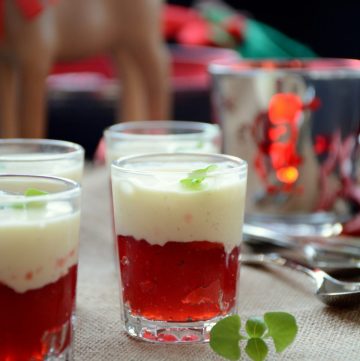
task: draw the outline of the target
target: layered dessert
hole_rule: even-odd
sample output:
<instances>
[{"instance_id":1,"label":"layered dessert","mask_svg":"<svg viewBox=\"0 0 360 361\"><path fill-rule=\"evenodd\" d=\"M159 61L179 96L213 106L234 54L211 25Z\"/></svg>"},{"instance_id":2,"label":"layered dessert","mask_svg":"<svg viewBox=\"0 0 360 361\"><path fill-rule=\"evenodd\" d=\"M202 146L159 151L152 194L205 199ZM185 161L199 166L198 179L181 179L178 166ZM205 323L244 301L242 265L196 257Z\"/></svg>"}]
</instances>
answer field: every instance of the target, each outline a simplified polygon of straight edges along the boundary
<instances>
[{"instance_id":1,"label":"layered dessert","mask_svg":"<svg viewBox=\"0 0 360 361\"><path fill-rule=\"evenodd\" d=\"M0 192L0 360L18 361L41 360L48 354L59 355L69 346L71 337L71 317L74 309L78 252L79 226L79 211L73 211L70 204L64 201L52 201L48 203L35 202L29 206L18 204L5 203L8 196Z\"/></svg>"},{"instance_id":2,"label":"layered dessert","mask_svg":"<svg viewBox=\"0 0 360 361\"><path fill-rule=\"evenodd\" d=\"M154 175L133 174L117 175L114 171L112 179L115 223L123 301L125 309L130 315L154 321L181 322L194 322L208 320L234 312L236 305L239 270L238 258L240 250L246 181L237 174L223 174L220 166L214 175L201 180L201 186L190 189L181 182L182 177L174 167L174 173L167 163L163 167L159 164L140 165ZM194 164L181 164L184 169L194 169ZM207 165L199 164L195 166L199 168Z\"/></svg>"}]
</instances>

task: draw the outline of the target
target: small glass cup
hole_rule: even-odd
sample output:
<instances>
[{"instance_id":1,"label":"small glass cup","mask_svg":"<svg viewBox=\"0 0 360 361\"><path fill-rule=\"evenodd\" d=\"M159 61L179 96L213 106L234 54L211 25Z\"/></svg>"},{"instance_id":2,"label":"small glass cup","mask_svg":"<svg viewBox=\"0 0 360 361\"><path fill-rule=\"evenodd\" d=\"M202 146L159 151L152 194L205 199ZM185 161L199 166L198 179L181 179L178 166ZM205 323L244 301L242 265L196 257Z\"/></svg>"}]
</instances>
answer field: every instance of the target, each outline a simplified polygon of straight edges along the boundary
<instances>
[{"instance_id":1,"label":"small glass cup","mask_svg":"<svg viewBox=\"0 0 360 361\"><path fill-rule=\"evenodd\" d=\"M198 122L182 121L136 121L117 124L107 128L104 132L106 147L106 157L108 166L110 169L111 162L121 157L130 155L154 153L190 152L217 153L221 153L221 132L218 125Z\"/></svg>"},{"instance_id":2,"label":"small glass cup","mask_svg":"<svg viewBox=\"0 0 360 361\"><path fill-rule=\"evenodd\" d=\"M0 175L0 341L0 360L19 360L23 361L44 360L72 360L72 341L73 337L72 322L75 306L75 296L77 272L80 214L80 187L76 182L54 177L18 175ZM48 193L39 196L34 188Z\"/></svg>"},{"instance_id":3,"label":"small glass cup","mask_svg":"<svg viewBox=\"0 0 360 361\"><path fill-rule=\"evenodd\" d=\"M114 215L120 276L121 300L126 331L131 335L150 342L186 343L208 341L210 328L221 318L237 312L238 302L239 257L244 209L247 171L247 164L239 158L217 154L179 153L164 153L133 156L120 159L112 163L112 183ZM190 173L198 169L203 169L196 173Z\"/></svg>"},{"instance_id":4,"label":"small glass cup","mask_svg":"<svg viewBox=\"0 0 360 361\"><path fill-rule=\"evenodd\" d=\"M79 145L71 142L47 139L0 139L0 174L15 174L46 175L66 178L81 183L84 163L84 149Z\"/></svg>"}]
</instances>

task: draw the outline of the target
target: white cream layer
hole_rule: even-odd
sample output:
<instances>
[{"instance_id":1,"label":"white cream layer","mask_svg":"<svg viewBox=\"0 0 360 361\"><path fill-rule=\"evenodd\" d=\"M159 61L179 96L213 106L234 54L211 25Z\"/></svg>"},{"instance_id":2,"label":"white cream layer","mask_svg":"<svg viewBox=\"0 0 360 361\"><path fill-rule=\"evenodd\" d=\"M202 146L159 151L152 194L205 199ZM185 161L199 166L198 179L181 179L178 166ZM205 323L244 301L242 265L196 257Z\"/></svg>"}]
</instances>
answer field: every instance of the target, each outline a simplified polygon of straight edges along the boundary
<instances>
[{"instance_id":1,"label":"white cream layer","mask_svg":"<svg viewBox=\"0 0 360 361\"><path fill-rule=\"evenodd\" d=\"M179 175L170 177L166 180L146 177L132 176L124 179L113 177L112 181L114 202L115 225L117 234L125 236L131 236L138 240L144 239L151 244L163 245L169 241L184 242L197 241L222 242L229 253L233 248L241 243L242 228L244 211L244 204L246 188L246 181L236 174L217 177L208 177L204 182L204 189L199 191L187 190L180 183Z\"/></svg>"},{"instance_id":2,"label":"white cream layer","mask_svg":"<svg viewBox=\"0 0 360 361\"><path fill-rule=\"evenodd\" d=\"M34 154L8 155L5 157L8 159L14 159L14 162L2 162L0 156L0 173L15 174L45 175L61 177L81 183L83 171L83 166L82 162L73 160L58 160L59 155L50 153L32 153ZM54 157L54 161L49 161L50 157Z\"/></svg>"},{"instance_id":3,"label":"white cream layer","mask_svg":"<svg viewBox=\"0 0 360 361\"><path fill-rule=\"evenodd\" d=\"M18 292L25 292L29 290L40 288L56 281L67 273L69 268L77 263L80 217L80 212L70 213L70 204L63 202L53 202L44 207L36 207L25 210L12 208L0 209L0 282Z\"/></svg>"},{"instance_id":4,"label":"white cream layer","mask_svg":"<svg viewBox=\"0 0 360 361\"><path fill-rule=\"evenodd\" d=\"M136 140L130 141L120 141L111 146L107 146L106 153L106 159L109 168L112 161L125 156L140 154L157 153L191 152L200 153L219 153L220 151L219 147L209 141L188 140L168 141L153 139L155 140L140 141Z\"/></svg>"}]
</instances>

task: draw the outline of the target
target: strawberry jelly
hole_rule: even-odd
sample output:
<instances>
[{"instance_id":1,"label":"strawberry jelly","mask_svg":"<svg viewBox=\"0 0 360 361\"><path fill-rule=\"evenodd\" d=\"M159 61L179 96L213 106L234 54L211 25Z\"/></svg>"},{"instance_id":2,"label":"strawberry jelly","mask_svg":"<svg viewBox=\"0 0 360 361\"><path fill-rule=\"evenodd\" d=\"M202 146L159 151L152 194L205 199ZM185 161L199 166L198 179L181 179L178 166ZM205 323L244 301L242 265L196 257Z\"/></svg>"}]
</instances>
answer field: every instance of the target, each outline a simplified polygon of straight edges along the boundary
<instances>
[{"instance_id":1,"label":"strawberry jelly","mask_svg":"<svg viewBox=\"0 0 360 361\"><path fill-rule=\"evenodd\" d=\"M13 361L18 361L41 360L47 355L50 345L54 345L58 353L62 352L69 346L71 339L71 317L75 303L76 280L77 266L75 265L68 270L67 274L55 282L38 289L29 290L23 293L16 292L12 289L0 283L0 360Z\"/></svg>"},{"instance_id":2,"label":"strawberry jelly","mask_svg":"<svg viewBox=\"0 0 360 361\"><path fill-rule=\"evenodd\" d=\"M205 241L181 242L167 242L164 246L150 244L144 240L137 240L132 237L119 235L117 239L124 302L133 316L140 316L150 320L174 322L193 322L211 319L218 316L225 315L232 311L235 306L239 268L238 256L240 247L235 247L228 255L225 251L223 244Z\"/></svg>"}]
</instances>

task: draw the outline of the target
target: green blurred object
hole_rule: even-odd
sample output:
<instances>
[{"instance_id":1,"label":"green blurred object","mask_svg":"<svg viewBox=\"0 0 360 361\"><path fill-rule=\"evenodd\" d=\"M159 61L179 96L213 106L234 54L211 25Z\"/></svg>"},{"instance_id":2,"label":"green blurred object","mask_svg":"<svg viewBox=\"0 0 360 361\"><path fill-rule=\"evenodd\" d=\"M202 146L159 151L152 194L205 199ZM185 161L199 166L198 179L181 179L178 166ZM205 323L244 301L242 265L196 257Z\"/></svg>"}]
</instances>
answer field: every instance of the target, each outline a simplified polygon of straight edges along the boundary
<instances>
[{"instance_id":1,"label":"green blurred object","mask_svg":"<svg viewBox=\"0 0 360 361\"><path fill-rule=\"evenodd\" d=\"M244 41L235 48L244 58L312 58L317 57L317 56L310 48L292 39L271 27L255 20L251 19L247 19Z\"/></svg>"},{"instance_id":2,"label":"green blurred object","mask_svg":"<svg viewBox=\"0 0 360 361\"><path fill-rule=\"evenodd\" d=\"M277 30L265 24L245 16L236 10L221 1L200 1L197 6L203 18L212 26L212 40L217 46L226 47L231 47L238 51L243 58L313 58L318 56L310 48L289 37ZM237 17L244 18L245 26L238 30L244 34L241 40L234 38L226 27L227 22ZM236 25L240 26L240 22Z\"/></svg>"}]
</instances>

